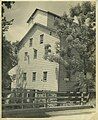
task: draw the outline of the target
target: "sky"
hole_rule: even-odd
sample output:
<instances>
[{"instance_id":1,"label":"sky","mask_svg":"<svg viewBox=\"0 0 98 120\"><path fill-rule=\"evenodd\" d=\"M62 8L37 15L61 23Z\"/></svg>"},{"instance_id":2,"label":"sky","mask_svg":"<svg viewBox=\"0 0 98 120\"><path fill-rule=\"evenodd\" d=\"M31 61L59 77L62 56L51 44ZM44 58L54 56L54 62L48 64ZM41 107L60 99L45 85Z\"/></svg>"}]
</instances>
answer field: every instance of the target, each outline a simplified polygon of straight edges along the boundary
<instances>
[{"instance_id":1,"label":"sky","mask_svg":"<svg viewBox=\"0 0 98 120\"><path fill-rule=\"evenodd\" d=\"M29 18L36 8L42 9L48 11L52 12L58 15L62 16L65 11L68 15L69 11L69 9L74 6L78 4L80 2L76 1L78 2L74 1L72 2L70 1L17 1L16 3L15 1L15 5L14 3L11 9L6 9L5 7L5 14L4 14L7 18L9 20L14 19L14 21L12 25L10 27L8 31L7 33L6 31L7 40L12 41L10 42L20 41L24 36L27 32L28 26L28 24L26 23Z\"/></svg>"}]
</instances>

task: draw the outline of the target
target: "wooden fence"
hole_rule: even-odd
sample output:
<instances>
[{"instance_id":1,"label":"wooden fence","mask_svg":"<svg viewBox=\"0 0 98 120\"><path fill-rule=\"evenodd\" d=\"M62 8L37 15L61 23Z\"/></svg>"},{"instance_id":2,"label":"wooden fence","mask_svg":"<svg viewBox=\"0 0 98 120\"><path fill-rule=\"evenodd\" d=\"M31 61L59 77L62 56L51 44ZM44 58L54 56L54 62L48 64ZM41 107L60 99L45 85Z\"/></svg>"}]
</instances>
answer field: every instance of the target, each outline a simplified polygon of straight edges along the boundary
<instances>
[{"instance_id":1,"label":"wooden fence","mask_svg":"<svg viewBox=\"0 0 98 120\"><path fill-rule=\"evenodd\" d=\"M2 101L3 105L2 106L3 110L14 109L18 109L35 108L47 108L61 106L70 106L81 105L85 105L89 100L89 94L88 94L85 92L59 92L45 91L31 90L27 89L23 90L20 89L16 89L12 91L4 91L3 94ZM4 97L5 93L8 96Z\"/></svg>"}]
</instances>

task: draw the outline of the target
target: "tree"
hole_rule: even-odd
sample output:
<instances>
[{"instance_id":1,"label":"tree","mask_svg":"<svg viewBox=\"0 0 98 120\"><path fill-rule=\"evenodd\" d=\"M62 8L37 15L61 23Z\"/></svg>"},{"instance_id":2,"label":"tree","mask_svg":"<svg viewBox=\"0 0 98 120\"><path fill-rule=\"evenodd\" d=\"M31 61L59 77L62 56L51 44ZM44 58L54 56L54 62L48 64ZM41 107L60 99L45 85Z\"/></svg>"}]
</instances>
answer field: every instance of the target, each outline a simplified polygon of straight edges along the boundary
<instances>
[{"instance_id":1,"label":"tree","mask_svg":"<svg viewBox=\"0 0 98 120\"><path fill-rule=\"evenodd\" d=\"M66 78L70 79L68 80L70 81L74 79L75 79L76 82L75 87L76 90L81 90L83 91L85 87L86 92L87 90L88 92L89 88L94 88L95 84L95 43L96 34L95 23L95 12L96 14L95 7L96 9L95 4L91 4L93 3L86 1L88 2L82 2L82 5L78 4L77 6L71 8L70 11L70 16L65 13L61 18L60 20L56 20L55 23L57 31L57 35L58 35L60 40L59 59L60 57L59 62L60 66L63 68L63 72L65 72L63 75L65 74ZM53 57L55 62L55 55ZM61 63L60 61L61 59ZM61 72L60 74L62 74Z\"/></svg>"},{"instance_id":2,"label":"tree","mask_svg":"<svg viewBox=\"0 0 98 120\"><path fill-rule=\"evenodd\" d=\"M4 15L5 9L6 6L8 9L11 9L12 5L14 2L10 1L2 1L2 79L3 77L2 82L2 88L3 90L8 89L12 88L11 87L11 80L8 74L8 71L17 63L14 63L15 61L13 53L13 47L11 43L11 42L8 41L6 37L6 31L8 31L10 25L12 25L13 19L9 21L8 21Z\"/></svg>"},{"instance_id":3,"label":"tree","mask_svg":"<svg viewBox=\"0 0 98 120\"><path fill-rule=\"evenodd\" d=\"M79 12L81 8L81 11L77 16L79 23L79 25L81 33L78 34L78 38L79 38L78 46L76 48L82 61L83 70L82 70L84 77L83 79L79 81L80 87L82 86L82 89L85 85L86 87L87 92L89 88L94 88L95 86L95 72L96 74L95 69L95 51L96 45L95 47L96 41L96 37L95 20L96 16L95 15L96 11L95 6L95 4L91 4L91 2L83 2L79 10ZM78 31L76 32L78 33Z\"/></svg>"},{"instance_id":4,"label":"tree","mask_svg":"<svg viewBox=\"0 0 98 120\"><path fill-rule=\"evenodd\" d=\"M12 4L16 3L12 1L2 1L2 37L6 31L8 31L10 25L12 25L12 23L14 19L13 19L9 21L8 21L4 15L5 9L3 8L8 7L6 8L11 9L12 5Z\"/></svg>"}]
</instances>

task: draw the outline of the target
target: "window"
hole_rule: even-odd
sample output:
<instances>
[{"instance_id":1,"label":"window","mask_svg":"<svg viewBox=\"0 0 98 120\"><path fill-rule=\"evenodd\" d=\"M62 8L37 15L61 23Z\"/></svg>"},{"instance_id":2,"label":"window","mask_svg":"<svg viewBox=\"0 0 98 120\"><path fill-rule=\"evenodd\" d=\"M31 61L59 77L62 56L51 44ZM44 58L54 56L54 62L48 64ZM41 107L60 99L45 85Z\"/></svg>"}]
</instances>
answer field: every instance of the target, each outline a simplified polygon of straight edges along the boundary
<instances>
[{"instance_id":1,"label":"window","mask_svg":"<svg viewBox=\"0 0 98 120\"><path fill-rule=\"evenodd\" d=\"M43 72L43 80L46 81L47 79L47 72Z\"/></svg>"},{"instance_id":2,"label":"window","mask_svg":"<svg viewBox=\"0 0 98 120\"><path fill-rule=\"evenodd\" d=\"M32 81L35 81L36 79L36 72L33 72L33 76Z\"/></svg>"},{"instance_id":3,"label":"window","mask_svg":"<svg viewBox=\"0 0 98 120\"><path fill-rule=\"evenodd\" d=\"M24 60L26 61L28 56L28 52L25 52Z\"/></svg>"},{"instance_id":4,"label":"window","mask_svg":"<svg viewBox=\"0 0 98 120\"><path fill-rule=\"evenodd\" d=\"M30 38L29 48L30 47L32 47L32 44L33 38Z\"/></svg>"},{"instance_id":5,"label":"window","mask_svg":"<svg viewBox=\"0 0 98 120\"><path fill-rule=\"evenodd\" d=\"M34 49L34 59L37 59L37 51L38 50Z\"/></svg>"},{"instance_id":6,"label":"window","mask_svg":"<svg viewBox=\"0 0 98 120\"><path fill-rule=\"evenodd\" d=\"M40 35L40 44L44 43L43 42L44 34Z\"/></svg>"},{"instance_id":7,"label":"window","mask_svg":"<svg viewBox=\"0 0 98 120\"><path fill-rule=\"evenodd\" d=\"M24 80L28 79L26 77L26 73L23 73L23 80Z\"/></svg>"}]
</instances>

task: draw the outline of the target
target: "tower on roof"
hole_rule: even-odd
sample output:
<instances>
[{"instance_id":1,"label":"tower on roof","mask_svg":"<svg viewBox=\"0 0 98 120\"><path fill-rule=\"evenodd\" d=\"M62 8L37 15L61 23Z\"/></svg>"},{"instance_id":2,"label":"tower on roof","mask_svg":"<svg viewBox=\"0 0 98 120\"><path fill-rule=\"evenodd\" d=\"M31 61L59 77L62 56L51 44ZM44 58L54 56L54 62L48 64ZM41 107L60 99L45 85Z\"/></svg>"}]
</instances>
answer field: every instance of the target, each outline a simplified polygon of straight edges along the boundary
<instances>
[{"instance_id":1,"label":"tower on roof","mask_svg":"<svg viewBox=\"0 0 98 120\"><path fill-rule=\"evenodd\" d=\"M59 18L61 17L51 12L42 10L40 9L36 9L27 21L27 22L29 26L29 28L33 26L35 22L36 23L39 23L45 26L52 28L54 28L54 23L56 18L60 19Z\"/></svg>"}]
</instances>

